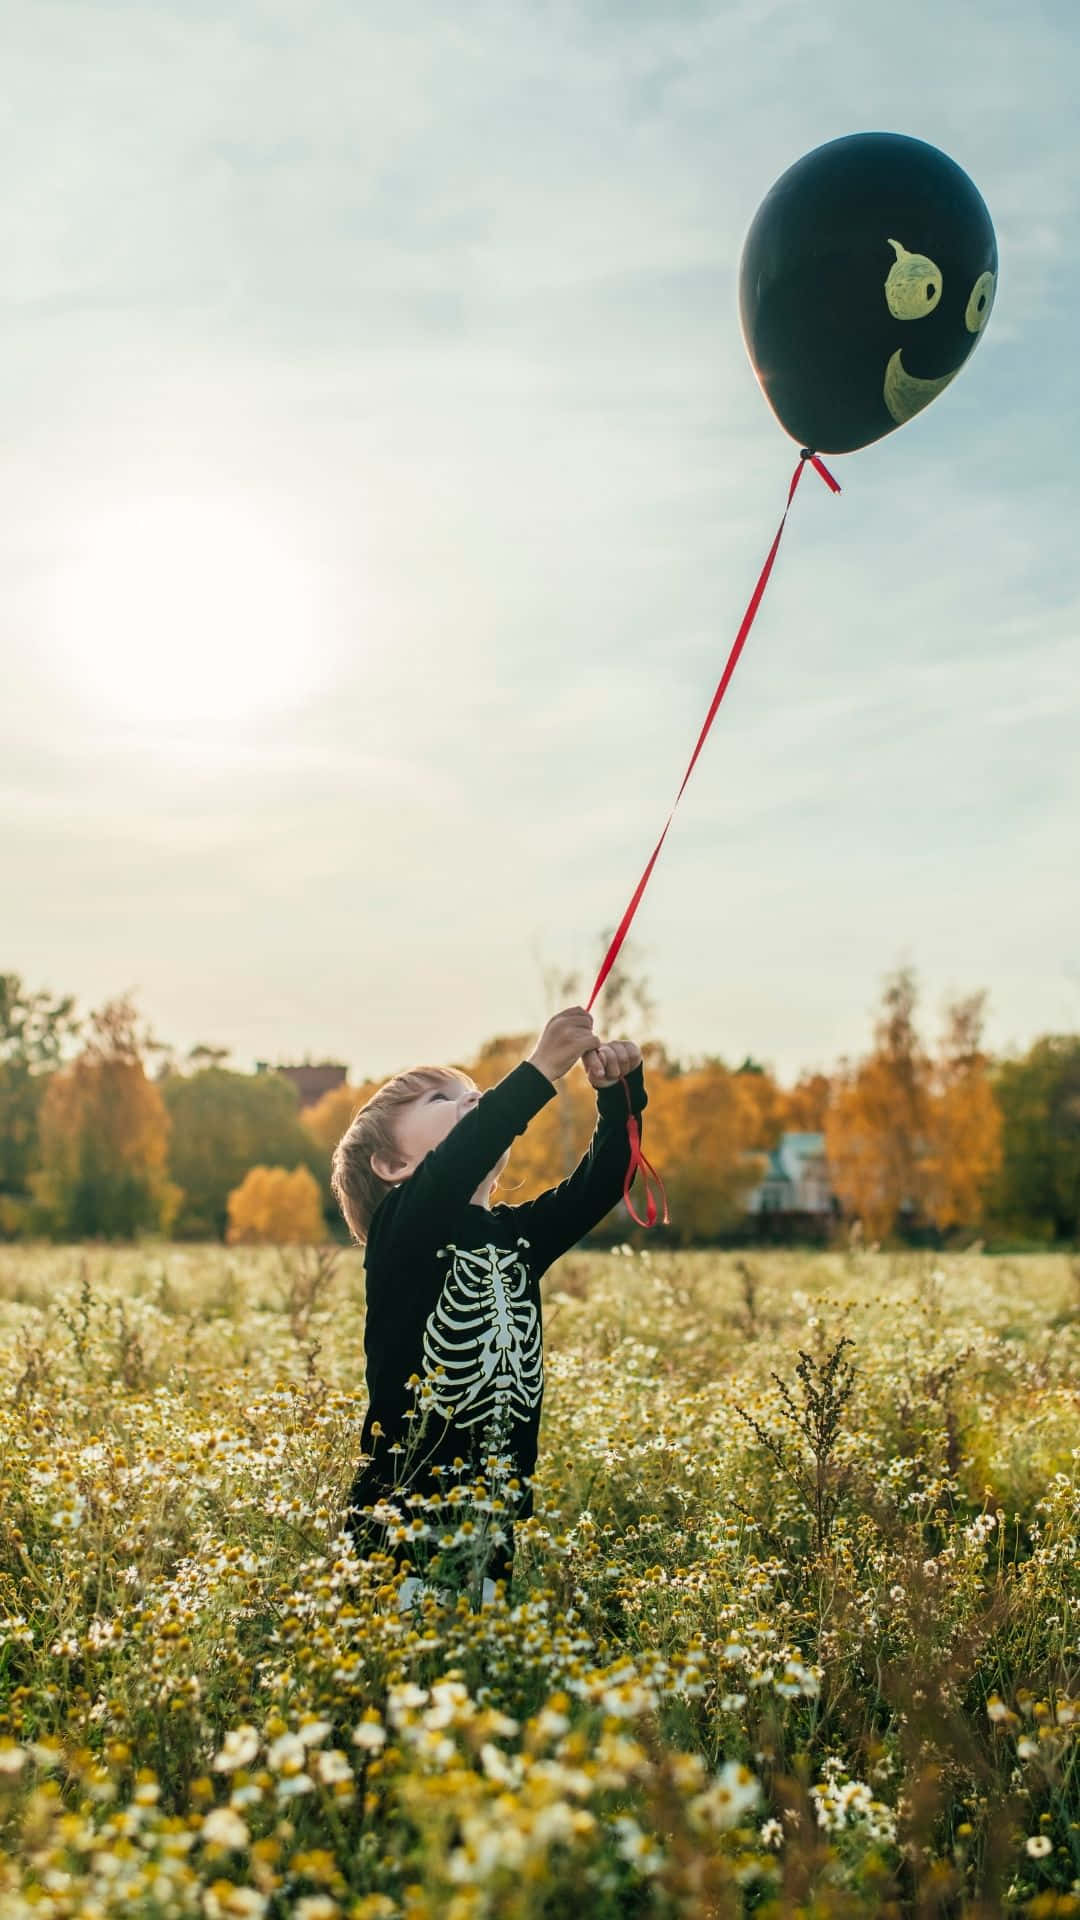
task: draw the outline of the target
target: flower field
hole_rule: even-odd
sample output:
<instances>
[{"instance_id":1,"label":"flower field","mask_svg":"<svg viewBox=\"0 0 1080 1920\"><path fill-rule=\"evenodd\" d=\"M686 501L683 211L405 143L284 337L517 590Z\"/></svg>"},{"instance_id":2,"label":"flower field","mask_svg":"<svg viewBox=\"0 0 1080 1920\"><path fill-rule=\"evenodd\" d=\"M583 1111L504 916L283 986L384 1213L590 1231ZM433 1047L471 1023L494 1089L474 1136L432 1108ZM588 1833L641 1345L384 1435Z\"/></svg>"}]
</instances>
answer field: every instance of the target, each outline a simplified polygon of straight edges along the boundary
<instances>
[{"instance_id":1,"label":"flower field","mask_svg":"<svg viewBox=\"0 0 1080 1920\"><path fill-rule=\"evenodd\" d=\"M439 1509L412 1509L418 1555L443 1553L418 1607L402 1612L387 1561L358 1558L339 1527L364 1412L362 1270L358 1255L160 1247L128 1252L0 1252L0 1816L3 1919L258 1920L614 1920L614 1916L1080 1914L1080 1580L1080 1264L1063 1256L826 1254L574 1254L546 1280L547 1389L534 1517L520 1526L512 1590L475 1606L487 1548L520 1491L497 1460L484 1484L455 1483Z\"/></svg>"}]
</instances>

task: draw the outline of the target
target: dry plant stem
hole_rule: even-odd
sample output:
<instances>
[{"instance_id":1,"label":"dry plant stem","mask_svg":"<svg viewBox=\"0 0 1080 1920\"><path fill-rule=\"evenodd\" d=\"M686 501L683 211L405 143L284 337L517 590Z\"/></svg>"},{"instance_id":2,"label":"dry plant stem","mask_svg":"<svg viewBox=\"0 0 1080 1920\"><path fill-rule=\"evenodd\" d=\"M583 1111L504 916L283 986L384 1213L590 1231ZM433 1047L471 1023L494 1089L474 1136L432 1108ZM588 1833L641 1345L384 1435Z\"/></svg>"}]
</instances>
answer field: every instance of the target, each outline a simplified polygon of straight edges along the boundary
<instances>
[{"instance_id":1,"label":"dry plant stem","mask_svg":"<svg viewBox=\"0 0 1080 1920\"><path fill-rule=\"evenodd\" d=\"M735 1408L783 1475L797 1491L813 1521L816 1550L820 1555L825 1551L832 1522L851 1475L834 1464L833 1458L842 1428L844 1411L854 1389L855 1369L844 1357L844 1349L855 1342L843 1335L821 1365L800 1348L796 1374L801 1390L801 1402L797 1402L788 1385L774 1370L771 1375L780 1393L782 1414L804 1440L810 1456L810 1469L800 1456L793 1461L779 1436L766 1430L757 1418L738 1404Z\"/></svg>"}]
</instances>

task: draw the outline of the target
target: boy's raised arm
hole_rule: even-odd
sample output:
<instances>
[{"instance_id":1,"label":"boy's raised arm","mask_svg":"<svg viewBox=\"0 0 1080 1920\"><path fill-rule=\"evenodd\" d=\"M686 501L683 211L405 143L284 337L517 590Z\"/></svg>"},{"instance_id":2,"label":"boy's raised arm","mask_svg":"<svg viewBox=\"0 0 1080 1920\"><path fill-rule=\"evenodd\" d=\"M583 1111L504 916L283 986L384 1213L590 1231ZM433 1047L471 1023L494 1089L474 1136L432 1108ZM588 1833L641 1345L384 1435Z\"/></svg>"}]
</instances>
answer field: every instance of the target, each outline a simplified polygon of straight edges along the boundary
<instances>
[{"instance_id":1,"label":"boy's raised arm","mask_svg":"<svg viewBox=\"0 0 1080 1920\"><path fill-rule=\"evenodd\" d=\"M407 1180L383 1200L375 1216L384 1231L389 1228L395 1237L409 1238L419 1229L427 1240L441 1236L441 1221L448 1220L474 1193L515 1139L555 1093L555 1087L541 1069L526 1059L483 1095L475 1107L458 1121L445 1139L427 1154Z\"/></svg>"},{"instance_id":2,"label":"boy's raised arm","mask_svg":"<svg viewBox=\"0 0 1080 1920\"><path fill-rule=\"evenodd\" d=\"M528 1239L536 1270L543 1271L601 1222L622 1197L630 1150L626 1123L629 1111L639 1116L647 1104L642 1065L638 1065L625 1074L625 1084L597 1088L597 1124L586 1152L571 1176L533 1201L515 1209L523 1236Z\"/></svg>"},{"instance_id":3,"label":"boy's raised arm","mask_svg":"<svg viewBox=\"0 0 1080 1920\"><path fill-rule=\"evenodd\" d=\"M530 1055L483 1096L472 1110L459 1119L444 1140L424 1157L411 1176L382 1201L371 1224L381 1232L390 1231L396 1241L422 1235L426 1244L441 1237L445 1226L474 1193L533 1117L555 1094L554 1084L595 1041L590 1014L578 1006L551 1016Z\"/></svg>"}]
</instances>

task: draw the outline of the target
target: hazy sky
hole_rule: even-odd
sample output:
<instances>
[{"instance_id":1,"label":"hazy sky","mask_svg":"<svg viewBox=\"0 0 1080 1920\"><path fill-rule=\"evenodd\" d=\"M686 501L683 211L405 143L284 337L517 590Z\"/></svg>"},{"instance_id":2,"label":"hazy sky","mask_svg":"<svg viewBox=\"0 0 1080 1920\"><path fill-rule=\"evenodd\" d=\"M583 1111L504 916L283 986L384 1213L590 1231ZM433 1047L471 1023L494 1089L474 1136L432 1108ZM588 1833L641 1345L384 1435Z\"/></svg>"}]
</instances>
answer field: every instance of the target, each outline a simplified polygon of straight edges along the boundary
<instances>
[{"instance_id":1,"label":"hazy sky","mask_svg":"<svg viewBox=\"0 0 1080 1920\"><path fill-rule=\"evenodd\" d=\"M845 133L886 128L933 141L971 173L996 221L1001 264L998 304L980 347L952 388L901 432L835 463L841 498L806 475L765 604L636 924L664 1038L680 1053L758 1054L786 1075L863 1047L882 974L904 959L918 966L931 1016L948 992L988 987L995 1045L1080 1024L1078 412L1080 19L1071 0L731 0L700 4L276 0L7 3L0 209L0 541L3 553L1 966L91 1005L129 986L163 1037L230 1045L239 1063L330 1053L360 1074L468 1052L487 1035L540 1023L544 965L593 971L599 928L618 919L663 821L780 512L795 453L756 387L738 332L736 277L745 229L774 178L809 148Z\"/></svg>"}]
</instances>

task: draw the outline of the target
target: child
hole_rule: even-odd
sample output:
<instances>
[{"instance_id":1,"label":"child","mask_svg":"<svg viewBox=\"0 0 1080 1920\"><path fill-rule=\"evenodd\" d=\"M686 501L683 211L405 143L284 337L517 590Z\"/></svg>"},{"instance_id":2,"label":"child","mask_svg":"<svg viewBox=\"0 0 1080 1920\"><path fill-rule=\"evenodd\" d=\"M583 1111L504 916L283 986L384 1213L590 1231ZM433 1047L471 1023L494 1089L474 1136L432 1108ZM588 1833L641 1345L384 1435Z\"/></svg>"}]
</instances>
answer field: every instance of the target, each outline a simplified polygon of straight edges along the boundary
<instances>
[{"instance_id":1,"label":"child","mask_svg":"<svg viewBox=\"0 0 1080 1920\"><path fill-rule=\"evenodd\" d=\"M371 1551L390 1502L406 1525L421 1511L405 1504L408 1493L445 1496L464 1470L473 1481L493 1454L510 1461L508 1471L524 1483L535 1467L543 1385L540 1278L551 1264L603 1219L620 1198L629 1161L627 1111L640 1115L646 1104L640 1049L630 1041L598 1042L589 1014L577 1006L550 1018L529 1057L483 1095L465 1075L446 1068L418 1068L387 1081L356 1115L334 1153L332 1184L351 1232L365 1247L367 1309L365 1345L369 1405L362 1433L365 1459L352 1487L347 1525ZM492 1206L491 1195L514 1140L556 1092L555 1084L580 1058L597 1093L598 1119L588 1150L571 1177L529 1203ZM482 1585L489 1598L496 1578L508 1578L512 1561L512 1529ZM418 1444L416 1439L416 1376L429 1383L426 1422ZM417 1584L406 1541L390 1542L394 1557L407 1571L409 1596ZM521 1518L531 1511L531 1491L517 1509Z\"/></svg>"}]
</instances>

